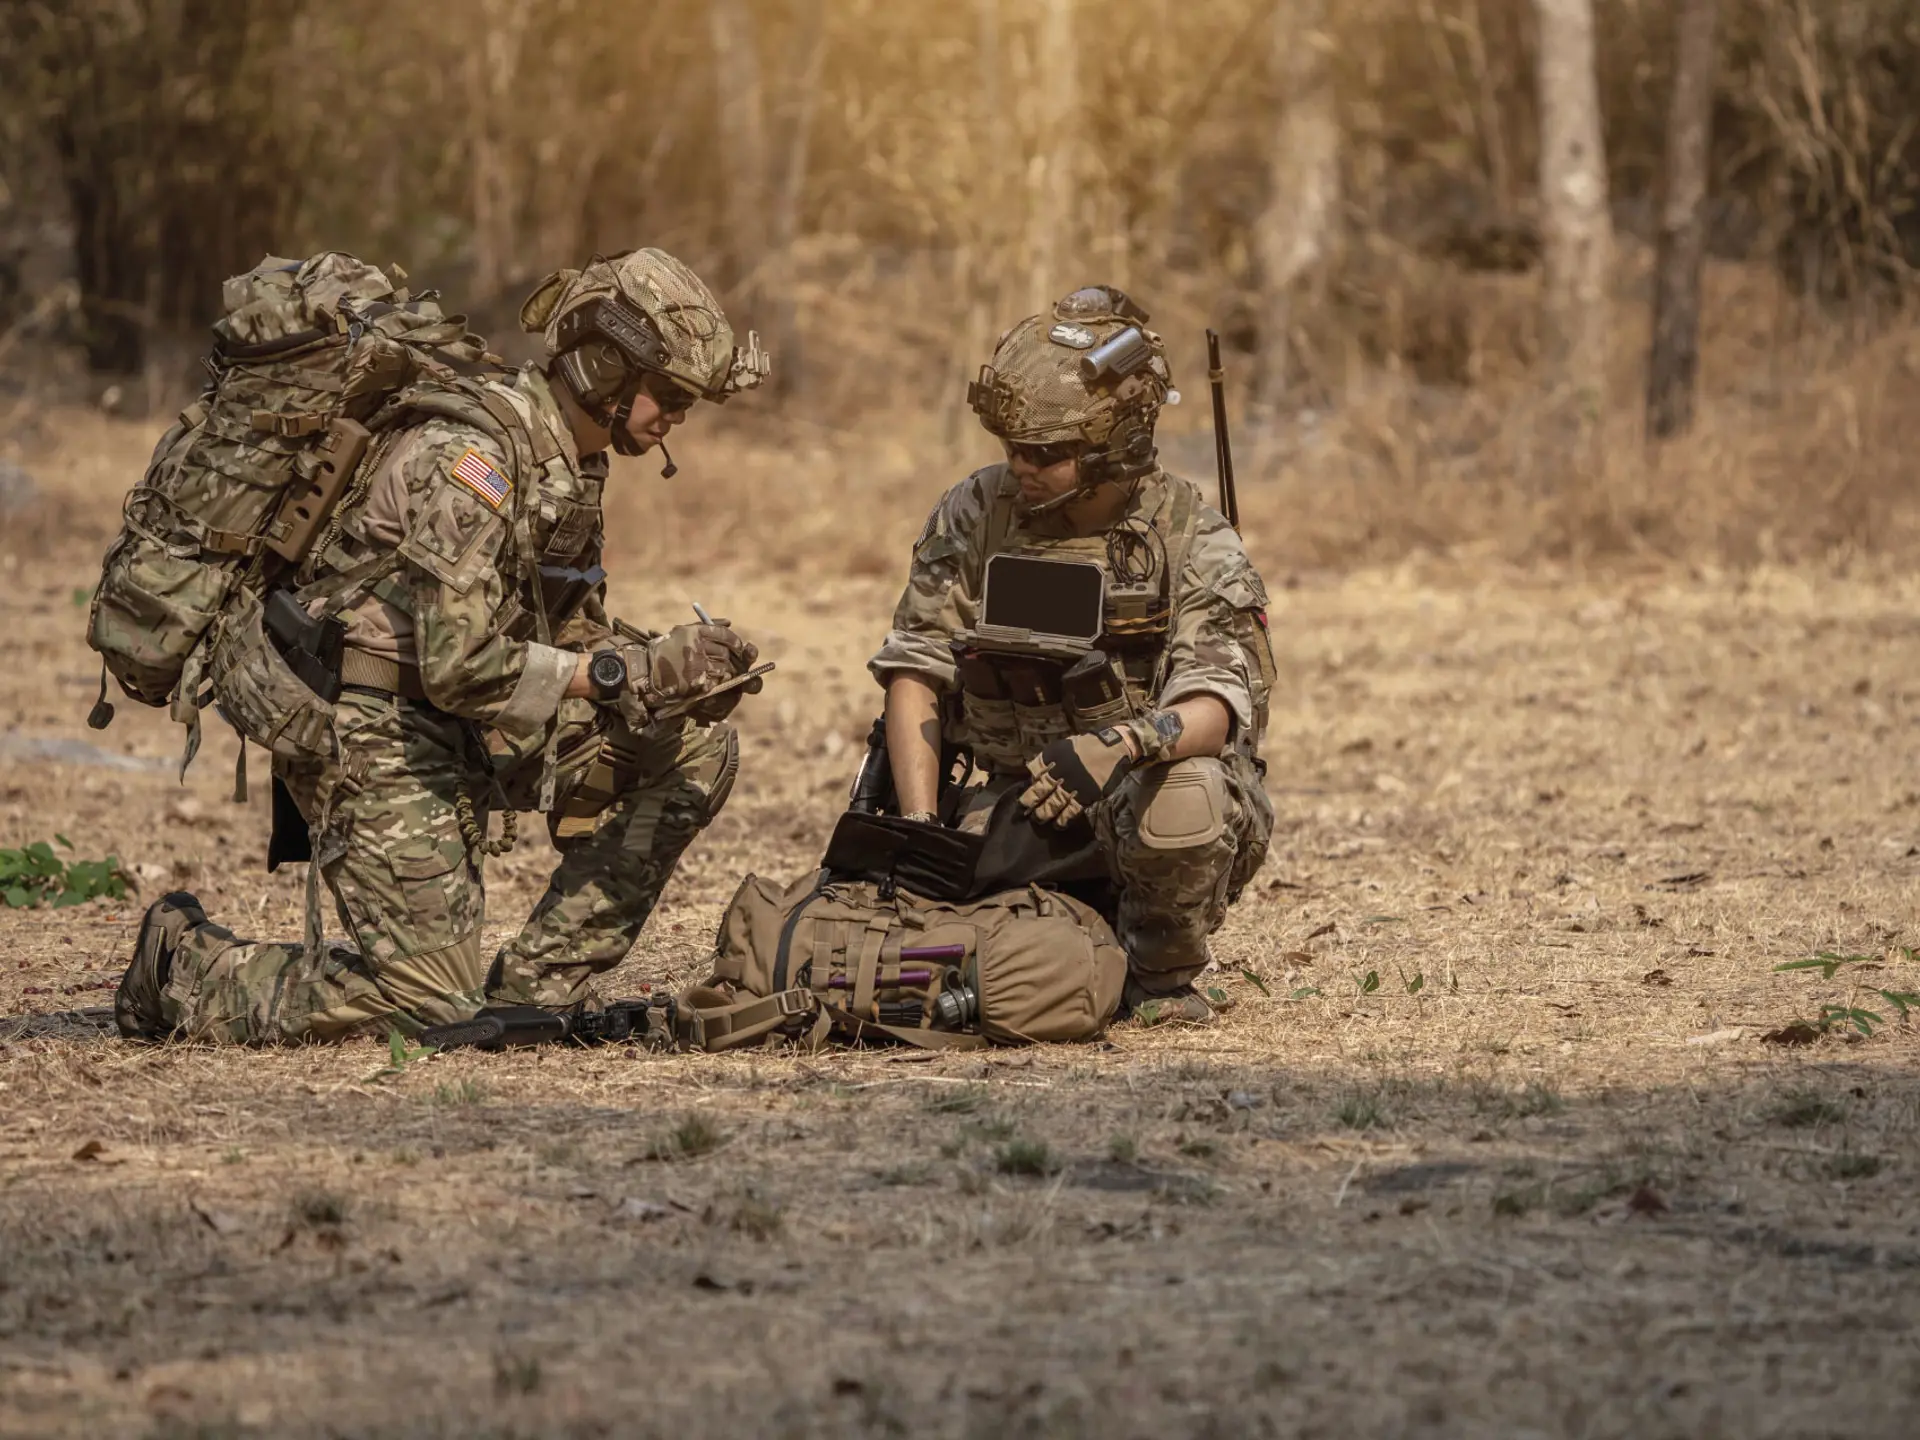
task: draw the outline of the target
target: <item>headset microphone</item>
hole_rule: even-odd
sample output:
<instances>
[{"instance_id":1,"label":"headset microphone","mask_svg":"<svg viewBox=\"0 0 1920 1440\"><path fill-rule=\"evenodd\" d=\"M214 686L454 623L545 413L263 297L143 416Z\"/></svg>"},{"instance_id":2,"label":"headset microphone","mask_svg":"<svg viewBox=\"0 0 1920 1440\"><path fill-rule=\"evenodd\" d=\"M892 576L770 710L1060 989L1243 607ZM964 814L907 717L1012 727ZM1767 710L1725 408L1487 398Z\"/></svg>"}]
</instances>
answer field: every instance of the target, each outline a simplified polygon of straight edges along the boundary
<instances>
[{"instance_id":1,"label":"headset microphone","mask_svg":"<svg viewBox=\"0 0 1920 1440\"><path fill-rule=\"evenodd\" d=\"M661 478L670 480L677 474L678 468L671 456L663 440L659 445L664 461Z\"/></svg>"}]
</instances>

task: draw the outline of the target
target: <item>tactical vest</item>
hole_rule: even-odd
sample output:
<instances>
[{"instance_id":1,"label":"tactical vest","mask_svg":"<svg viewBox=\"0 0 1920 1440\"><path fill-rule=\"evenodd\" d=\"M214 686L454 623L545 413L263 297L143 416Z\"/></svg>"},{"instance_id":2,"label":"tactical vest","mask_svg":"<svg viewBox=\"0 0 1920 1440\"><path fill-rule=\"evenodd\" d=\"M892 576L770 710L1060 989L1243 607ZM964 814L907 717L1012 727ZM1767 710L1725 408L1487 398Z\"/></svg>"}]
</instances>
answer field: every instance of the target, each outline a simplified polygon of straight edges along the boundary
<instances>
[{"instance_id":1,"label":"tactical vest","mask_svg":"<svg viewBox=\"0 0 1920 1440\"><path fill-rule=\"evenodd\" d=\"M1138 538L1123 574L1115 564L1114 530L1074 538L1042 535L1024 522L1004 481L994 492L988 514L984 559L1005 554L1093 563L1107 576L1101 634L1095 646L1110 662L1108 683L1077 683L1075 665L1067 659L998 651L965 632L955 641L960 700L959 732L977 764L1001 775L1022 772L1028 759L1055 740L1148 713L1166 680L1178 577L1183 574L1199 527L1201 500L1191 483L1163 474L1166 496L1149 522L1152 541L1140 529L1128 527ZM1264 722L1264 689L1256 676L1261 726ZM1242 738L1257 745L1258 734Z\"/></svg>"}]
</instances>

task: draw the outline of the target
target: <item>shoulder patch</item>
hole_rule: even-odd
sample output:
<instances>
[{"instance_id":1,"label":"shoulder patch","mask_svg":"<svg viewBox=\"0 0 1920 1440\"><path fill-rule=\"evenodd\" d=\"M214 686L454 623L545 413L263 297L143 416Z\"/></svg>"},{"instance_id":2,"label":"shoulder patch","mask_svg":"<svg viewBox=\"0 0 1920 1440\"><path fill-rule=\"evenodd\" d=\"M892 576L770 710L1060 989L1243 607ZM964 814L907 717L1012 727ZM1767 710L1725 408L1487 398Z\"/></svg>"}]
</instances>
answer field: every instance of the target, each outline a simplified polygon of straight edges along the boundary
<instances>
[{"instance_id":1,"label":"shoulder patch","mask_svg":"<svg viewBox=\"0 0 1920 1440\"><path fill-rule=\"evenodd\" d=\"M477 495L496 511L504 504L512 490L512 482L477 448L469 448L452 467L451 473L454 479Z\"/></svg>"}]
</instances>

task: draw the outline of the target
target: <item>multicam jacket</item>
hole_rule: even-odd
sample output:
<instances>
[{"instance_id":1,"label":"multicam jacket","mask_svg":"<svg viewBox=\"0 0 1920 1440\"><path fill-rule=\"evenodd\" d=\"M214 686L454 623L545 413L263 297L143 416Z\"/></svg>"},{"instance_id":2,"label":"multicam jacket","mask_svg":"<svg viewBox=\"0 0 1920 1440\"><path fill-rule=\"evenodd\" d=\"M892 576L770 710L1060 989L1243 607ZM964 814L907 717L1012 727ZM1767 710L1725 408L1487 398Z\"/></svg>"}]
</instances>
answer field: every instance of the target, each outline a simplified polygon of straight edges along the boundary
<instances>
[{"instance_id":1,"label":"multicam jacket","mask_svg":"<svg viewBox=\"0 0 1920 1440\"><path fill-rule=\"evenodd\" d=\"M408 667L417 665L426 696L435 706L515 736L532 735L552 719L576 668L578 648L560 648L582 621L562 633L556 616L544 627L535 613L543 604L536 566L590 571L599 561L605 456L582 457L544 375L531 366L505 380L415 397L416 419L397 431L372 466L363 501L348 508L338 541L324 554L321 572L347 570L379 551L396 551L404 565L346 613L348 647Z\"/></svg>"},{"instance_id":2,"label":"multicam jacket","mask_svg":"<svg viewBox=\"0 0 1920 1440\"><path fill-rule=\"evenodd\" d=\"M945 696L961 689L951 642L978 622L986 562L999 553L1049 554L1096 561L1112 574L1110 536L1127 529L1143 540L1134 549L1149 570L1173 562L1180 572L1167 583L1163 570L1151 575L1171 605L1161 635L1143 644L1121 645L1129 697L1137 709L1162 707L1196 695L1214 695L1232 712L1235 745L1252 753L1264 729L1274 669L1266 627L1266 592L1237 535L1188 481L1155 470L1138 485L1118 522L1099 536L1075 537L1057 516L1027 519L1016 510L1017 483L1005 463L983 469L949 491L934 508L915 546L909 578L885 643L868 664L882 686L900 672L919 674ZM985 710L968 699L956 738L987 749L995 766L1013 767L1021 763L1012 748L1029 754L1071 722L1059 718L1020 716L1016 734L983 736Z\"/></svg>"}]
</instances>

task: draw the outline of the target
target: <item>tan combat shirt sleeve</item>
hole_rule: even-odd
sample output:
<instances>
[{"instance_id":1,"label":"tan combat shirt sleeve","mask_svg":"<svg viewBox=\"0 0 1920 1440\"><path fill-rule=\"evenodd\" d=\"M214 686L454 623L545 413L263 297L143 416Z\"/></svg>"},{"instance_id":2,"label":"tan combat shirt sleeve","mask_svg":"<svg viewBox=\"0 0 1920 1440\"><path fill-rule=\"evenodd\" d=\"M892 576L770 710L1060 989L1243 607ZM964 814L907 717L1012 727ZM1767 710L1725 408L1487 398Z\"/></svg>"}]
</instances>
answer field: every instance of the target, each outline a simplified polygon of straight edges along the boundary
<instances>
[{"instance_id":1,"label":"tan combat shirt sleeve","mask_svg":"<svg viewBox=\"0 0 1920 1440\"><path fill-rule=\"evenodd\" d=\"M1264 642L1266 592L1238 537L1217 512L1205 508L1183 572L1176 587L1167 677L1156 702L1164 707L1196 695L1213 695L1229 707L1238 734L1255 724L1254 688L1262 672L1247 646Z\"/></svg>"},{"instance_id":2,"label":"tan combat shirt sleeve","mask_svg":"<svg viewBox=\"0 0 1920 1440\"><path fill-rule=\"evenodd\" d=\"M958 679L949 643L956 633L974 626L978 619L977 580L983 570L987 515L994 490L1005 471L997 465L977 473L947 492L933 510L914 547L907 585L897 606L887 640L867 665L883 688L897 673L917 674L943 694L954 690Z\"/></svg>"},{"instance_id":3,"label":"tan combat shirt sleeve","mask_svg":"<svg viewBox=\"0 0 1920 1440\"><path fill-rule=\"evenodd\" d=\"M404 572L422 681L430 701L442 709L519 736L537 731L554 716L578 662L575 654L508 634L524 611L505 574L512 508L518 499L503 450L485 433L454 423L433 422L421 428L420 440L395 468L406 489L412 518L398 552L408 563Z\"/></svg>"}]
</instances>

